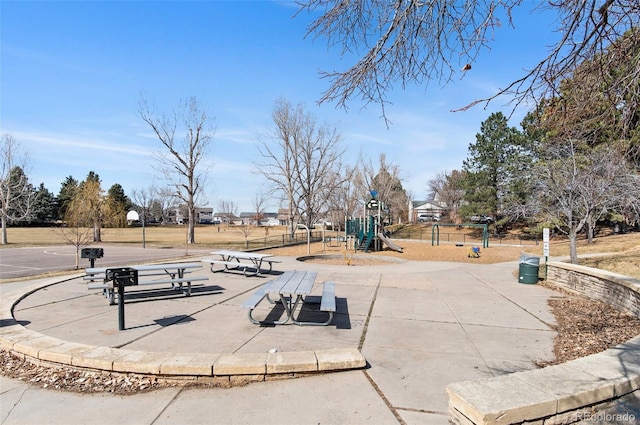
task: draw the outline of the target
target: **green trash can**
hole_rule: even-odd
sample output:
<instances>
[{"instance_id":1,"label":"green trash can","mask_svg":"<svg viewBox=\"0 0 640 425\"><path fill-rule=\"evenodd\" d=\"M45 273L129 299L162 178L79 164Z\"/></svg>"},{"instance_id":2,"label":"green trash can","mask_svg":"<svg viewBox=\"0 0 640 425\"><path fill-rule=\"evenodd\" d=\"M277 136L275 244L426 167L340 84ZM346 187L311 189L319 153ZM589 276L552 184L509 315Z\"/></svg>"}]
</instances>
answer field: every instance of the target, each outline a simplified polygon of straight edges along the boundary
<instances>
[{"instance_id":1,"label":"green trash can","mask_svg":"<svg viewBox=\"0 0 640 425\"><path fill-rule=\"evenodd\" d=\"M519 282L525 284L536 284L538 280L539 270L539 257L533 256L522 255L520 258L519 271Z\"/></svg>"}]
</instances>

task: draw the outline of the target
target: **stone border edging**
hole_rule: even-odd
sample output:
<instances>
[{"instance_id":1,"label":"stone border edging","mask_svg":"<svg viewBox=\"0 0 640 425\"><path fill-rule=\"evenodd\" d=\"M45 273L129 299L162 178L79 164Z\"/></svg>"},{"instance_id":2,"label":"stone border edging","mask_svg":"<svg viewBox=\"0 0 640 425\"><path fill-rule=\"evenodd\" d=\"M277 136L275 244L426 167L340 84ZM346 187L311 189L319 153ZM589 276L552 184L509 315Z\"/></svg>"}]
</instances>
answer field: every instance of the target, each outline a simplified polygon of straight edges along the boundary
<instances>
[{"instance_id":1,"label":"stone border edging","mask_svg":"<svg viewBox=\"0 0 640 425\"><path fill-rule=\"evenodd\" d=\"M525 423L548 424L571 423L588 418L600 407L604 407L619 398L640 389L640 335L622 344L602 352L557 365L490 378L453 383L446 387L449 398L449 420L457 424L502 424ZM551 284L579 293L589 298L606 302L620 309L640 317L640 280L592 268L565 263L549 262L548 267L548 278Z\"/></svg>"},{"instance_id":2,"label":"stone border edging","mask_svg":"<svg viewBox=\"0 0 640 425\"><path fill-rule=\"evenodd\" d=\"M367 362L357 348L347 348L286 352L222 354L155 352L137 351L71 342L48 336L24 327L13 317L13 310L18 303L30 294L42 288L75 278L75 276L64 280L47 281L19 291L15 291L3 296L0 308L0 347L34 360L85 369L126 374L130 373L157 376L164 379L178 378L185 380L213 379L223 384L244 383L250 381L266 380L273 376L296 375L365 368Z\"/></svg>"}]
</instances>

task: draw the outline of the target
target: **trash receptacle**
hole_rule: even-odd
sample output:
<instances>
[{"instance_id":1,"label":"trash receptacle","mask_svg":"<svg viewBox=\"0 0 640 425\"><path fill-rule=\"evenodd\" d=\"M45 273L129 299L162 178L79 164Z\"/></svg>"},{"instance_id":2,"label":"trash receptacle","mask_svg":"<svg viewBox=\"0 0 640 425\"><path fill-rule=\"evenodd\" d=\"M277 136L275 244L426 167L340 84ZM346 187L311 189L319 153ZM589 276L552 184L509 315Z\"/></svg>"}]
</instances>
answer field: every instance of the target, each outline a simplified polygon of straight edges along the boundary
<instances>
[{"instance_id":1,"label":"trash receptacle","mask_svg":"<svg viewBox=\"0 0 640 425\"><path fill-rule=\"evenodd\" d=\"M526 284L533 284L537 283L538 279L539 271L539 257L535 256L522 255L520 258L519 271L519 282Z\"/></svg>"}]
</instances>

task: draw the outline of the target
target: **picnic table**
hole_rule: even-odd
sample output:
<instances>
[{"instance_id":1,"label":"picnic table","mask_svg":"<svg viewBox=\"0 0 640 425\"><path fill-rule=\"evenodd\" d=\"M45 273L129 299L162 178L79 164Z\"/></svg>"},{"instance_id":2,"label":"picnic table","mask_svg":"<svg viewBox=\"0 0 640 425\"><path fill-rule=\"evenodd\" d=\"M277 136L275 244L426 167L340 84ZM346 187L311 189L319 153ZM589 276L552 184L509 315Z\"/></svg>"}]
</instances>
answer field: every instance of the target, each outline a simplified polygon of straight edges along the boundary
<instances>
[{"instance_id":1,"label":"picnic table","mask_svg":"<svg viewBox=\"0 0 640 425\"><path fill-rule=\"evenodd\" d=\"M242 270L245 276L259 276L262 271L263 263L269 267L267 273L271 272L273 267L273 263L279 263L279 260L272 259L273 255L239 251L221 250L211 252L211 254L220 256L217 258L203 258L200 260L211 264L211 272L214 272L214 265L221 265L225 268L221 271ZM249 273L248 270L255 270Z\"/></svg>"},{"instance_id":2,"label":"picnic table","mask_svg":"<svg viewBox=\"0 0 640 425\"><path fill-rule=\"evenodd\" d=\"M294 317L294 313L300 304L308 302L307 296L311 293L317 276L317 272L311 271L286 271L277 278L263 285L243 304L243 308L249 309L248 315L251 322L255 324L266 325L276 325L285 324L291 321L297 325L327 325L331 323L336 308L335 283L331 281L324 281L319 311L328 312L328 318L325 322L302 321L298 317ZM284 308L287 317L281 320L258 320L253 317L253 313L258 304L265 299L274 304L280 302Z\"/></svg>"},{"instance_id":3,"label":"picnic table","mask_svg":"<svg viewBox=\"0 0 640 425\"><path fill-rule=\"evenodd\" d=\"M129 266L136 270L139 278L137 285L144 285L171 284L172 288L177 291L181 291L187 296L191 296L191 282L195 281L208 280L207 276L185 276L192 271L203 267L201 263L174 263L170 264L140 265ZM115 299L116 288L114 288L114 284L106 273L108 269L112 269L115 267L104 267L102 268L89 268L85 269L85 275L82 279L90 281L87 289L103 289L105 295L111 305L116 304ZM186 290L183 289L183 283L187 283ZM103 280L97 284L96 280Z\"/></svg>"}]
</instances>

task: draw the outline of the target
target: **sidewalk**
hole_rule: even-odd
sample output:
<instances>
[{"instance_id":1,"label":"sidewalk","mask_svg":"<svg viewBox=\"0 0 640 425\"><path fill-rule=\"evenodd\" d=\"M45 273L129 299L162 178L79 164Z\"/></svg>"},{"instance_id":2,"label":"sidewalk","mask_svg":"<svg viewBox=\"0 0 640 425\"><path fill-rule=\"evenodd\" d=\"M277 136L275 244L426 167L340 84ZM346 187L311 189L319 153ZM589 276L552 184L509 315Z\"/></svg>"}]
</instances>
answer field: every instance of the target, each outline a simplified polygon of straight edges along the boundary
<instances>
[{"instance_id":1,"label":"sidewalk","mask_svg":"<svg viewBox=\"0 0 640 425\"><path fill-rule=\"evenodd\" d=\"M246 278L240 274L200 272L211 279L194 286L192 297L131 298L126 306L126 331L118 331L117 308L87 289L78 278L36 292L19 303L13 314L31 330L68 341L136 350L206 353L243 353L296 351L348 347L358 347L369 364L366 369L255 383L242 387L205 389L177 387L129 396L102 394L77 394L43 389L15 380L0 377L0 421L1 425L45 423L60 424L329 424L447 424L448 401L444 388L448 383L510 373L535 368L534 361L552 358L554 332L549 328L554 320L546 300L558 294L540 286L517 283L517 262L487 265L434 262L405 262L371 266L340 266L301 262L285 257L277 270L318 270L318 281L336 281L337 313L332 325L324 327L299 327L293 325L262 327L251 324L240 305L266 278ZM189 319L172 324L179 317Z\"/></svg>"}]
</instances>

